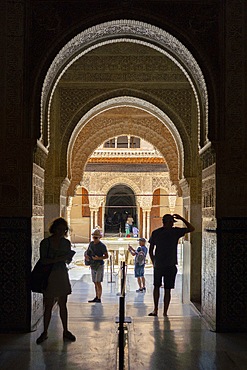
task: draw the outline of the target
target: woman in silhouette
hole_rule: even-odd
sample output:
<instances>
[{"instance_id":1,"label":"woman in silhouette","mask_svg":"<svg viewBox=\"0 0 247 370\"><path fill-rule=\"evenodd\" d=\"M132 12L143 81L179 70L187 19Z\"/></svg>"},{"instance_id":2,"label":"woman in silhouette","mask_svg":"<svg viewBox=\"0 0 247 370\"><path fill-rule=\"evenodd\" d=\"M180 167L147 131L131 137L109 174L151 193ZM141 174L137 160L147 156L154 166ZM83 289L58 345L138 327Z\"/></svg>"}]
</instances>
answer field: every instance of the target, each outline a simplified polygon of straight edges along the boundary
<instances>
[{"instance_id":1,"label":"woman in silhouette","mask_svg":"<svg viewBox=\"0 0 247 370\"><path fill-rule=\"evenodd\" d=\"M76 338L68 329L67 295L71 294L71 287L68 274L68 270L66 264L71 262L74 253L71 249L71 244L69 240L65 238L68 231L68 225L65 219L61 218L57 218L52 223L49 229L51 236L42 240L40 244L40 257L43 264L52 265L51 272L48 279L48 284L43 293L45 310L43 319L44 323L44 330L40 336L36 341L38 345L48 338L48 329L54 304L56 300L60 310L60 316L63 327L63 340L75 341Z\"/></svg>"}]
</instances>

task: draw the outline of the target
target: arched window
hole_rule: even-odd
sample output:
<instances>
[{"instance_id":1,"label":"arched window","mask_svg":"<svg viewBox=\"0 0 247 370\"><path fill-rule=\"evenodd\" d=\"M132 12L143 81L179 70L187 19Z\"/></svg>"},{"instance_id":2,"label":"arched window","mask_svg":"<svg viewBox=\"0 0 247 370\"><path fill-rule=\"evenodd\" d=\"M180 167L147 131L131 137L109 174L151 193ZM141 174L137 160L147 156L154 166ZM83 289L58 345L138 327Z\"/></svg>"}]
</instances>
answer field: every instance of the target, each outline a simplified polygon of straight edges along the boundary
<instances>
[{"instance_id":1,"label":"arched window","mask_svg":"<svg viewBox=\"0 0 247 370\"><path fill-rule=\"evenodd\" d=\"M130 138L130 146L128 147L133 148L140 148L140 138L132 136Z\"/></svg>"},{"instance_id":2,"label":"arched window","mask_svg":"<svg viewBox=\"0 0 247 370\"><path fill-rule=\"evenodd\" d=\"M103 146L105 148L140 148L140 138L133 136L118 136L120 137L113 138L105 142Z\"/></svg>"},{"instance_id":3,"label":"arched window","mask_svg":"<svg viewBox=\"0 0 247 370\"><path fill-rule=\"evenodd\" d=\"M128 137L126 136L119 136L117 139L117 148L128 148Z\"/></svg>"},{"instance_id":4,"label":"arched window","mask_svg":"<svg viewBox=\"0 0 247 370\"><path fill-rule=\"evenodd\" d=\"M109 140L104 143L104 148L115 148L115 138L113 138Z\"/></svg>"}]
</instances>

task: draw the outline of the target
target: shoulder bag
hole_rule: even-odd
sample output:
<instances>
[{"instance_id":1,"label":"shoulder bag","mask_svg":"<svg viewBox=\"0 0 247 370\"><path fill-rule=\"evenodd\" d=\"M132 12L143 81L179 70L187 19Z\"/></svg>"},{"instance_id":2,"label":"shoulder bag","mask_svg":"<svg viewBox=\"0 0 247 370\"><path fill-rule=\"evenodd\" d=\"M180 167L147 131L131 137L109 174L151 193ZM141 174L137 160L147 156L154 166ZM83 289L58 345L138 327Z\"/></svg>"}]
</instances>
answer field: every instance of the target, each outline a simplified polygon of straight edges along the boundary
<instances>
[{"instance_id":1,"label":"shoulder bag","mask_svg":"<svg viewBox=\"0 0 247 370\"><path fill-rule=\"evenodd\" d=\"M40 259L39 259L35 265L31 273L31 288L32 292L43 293L46 288L47 288L49 275L50 275L53 265L54 264L43 264ZM50 241L48 238L49 246L48 244L47 256L48 258L50 246Z\"/></svg>"}]
</instances>

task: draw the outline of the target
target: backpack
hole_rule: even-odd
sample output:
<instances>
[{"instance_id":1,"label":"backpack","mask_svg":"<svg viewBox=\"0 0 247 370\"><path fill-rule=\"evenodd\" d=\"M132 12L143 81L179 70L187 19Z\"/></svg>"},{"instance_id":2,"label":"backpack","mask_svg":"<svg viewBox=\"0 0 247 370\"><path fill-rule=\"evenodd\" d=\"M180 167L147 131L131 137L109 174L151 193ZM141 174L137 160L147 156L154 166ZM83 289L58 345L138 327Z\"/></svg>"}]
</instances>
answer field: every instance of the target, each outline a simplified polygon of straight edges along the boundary
<instances>
[{"instance_id":1,"label":"backpack","mask_svg":"<svg viewBox=\"0 0 247 370\"><path fill-rule=\"evenodd\" d=\"M145 256L146 258L145 252L144 254L143 250L140 250L137 254L136 259L136 263L141 266L142 265L144 265L145 261Z\"/></svg>"}]
</instances>

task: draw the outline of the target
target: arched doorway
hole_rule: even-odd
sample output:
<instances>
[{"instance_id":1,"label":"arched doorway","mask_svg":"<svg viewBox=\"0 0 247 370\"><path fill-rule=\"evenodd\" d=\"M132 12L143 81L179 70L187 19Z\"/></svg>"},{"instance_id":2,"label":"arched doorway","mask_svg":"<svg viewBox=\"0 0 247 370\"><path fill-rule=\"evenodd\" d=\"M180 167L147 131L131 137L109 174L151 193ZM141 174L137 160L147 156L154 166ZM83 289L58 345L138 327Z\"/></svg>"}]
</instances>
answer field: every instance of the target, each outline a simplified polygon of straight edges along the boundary
<instances>
[{"instance_id":1,"label":"arched doorway","mask_svg":"<svg viewBox=\"0 0 247 370\"><path fill-rule=\"evenodd\" d=\"M105 235L117 234L121 234L125 232L125 225L128 215L132 215L135 225L138 221L137 219L136 206L136 202L135 195L132 189L125 185L119 184L112 188L111 188L106 197L105 214Z\"/></svg>"},{"instance_id":2,"label":"arched doorway","mask_svg":"<svg viewBox=\"0 0 247 370\"><path fill-rule=\"evenodd\" d=\"M178 192L184 196L184 210L191 221L196 220L197 228L192 253L194 258L190 259L190 241L188 240L188 277L190 281L190 272L196 276L190 285L195 300L200 300L201 292L201 223L198 215L201 211L201 172L198 147L200 147L199 138L207 139L207 94L201 71L192 57L181 44L177 41L176 58L171 55L171 43L166 44L163 39L157 48L158 34L152 32L147 36L148 25L140 25L127 28L119 21L121 38L112 40L113 35L109 34L109 41L103 42L99 36L97 47L90 48L85 45L82 53L77 52L75 60L71 56L69 64L62 56L58 65L65 63L63 72L59 75L51 91L50 83L54 81L50 74L44 85L42 100L42 113L47 112L47 117L42 116L42 142L50 146L46 168L45 189L47 189L45 200L46 218L51 218L68 205L68 198L73 195L75 188L80 183L87 160L99 144L114 136L139 136L152 142L166 159L172 181ZM86 71L86 66L95 61L95 67L99 66L96 61L101 60L100 66L109 66L113 56L126 55L126 59L121 56L118 62L111 64L113 71L116 66L126 72L126 61L129 57L127 73L120 74L115 70L113 74L116 80L114 84L101 72L93 77L100 76L100 80L92 79L91 84L82 76L78 79L78 71ZM151 61L148 74L137 65L138 59L136 54ZM132 32L136 33L136 40L121 37ZM171 71L170 79L158 72L165 70ZM76 83L80 90L73 90L75 84L70 85L73 81L73 76L77 76ZM122 119L115 123L111 115L118 116L120 111ZM149 217L150 205L146 204L145 217ZM142 28L149 42L143 41L143 33L138 31ZM142 73L137 79L131 79L131 75L138 75L137 71ZM92 206L98 207L97 202L92 199ZM191 58L183 60L186 54ZM158 68L157 76L153 71ZM183 51L180 56L178 50ZM87 90L90 84L91 90ZM66 91L65 86L70 87Z\"/></svg>"}]
</instances>

